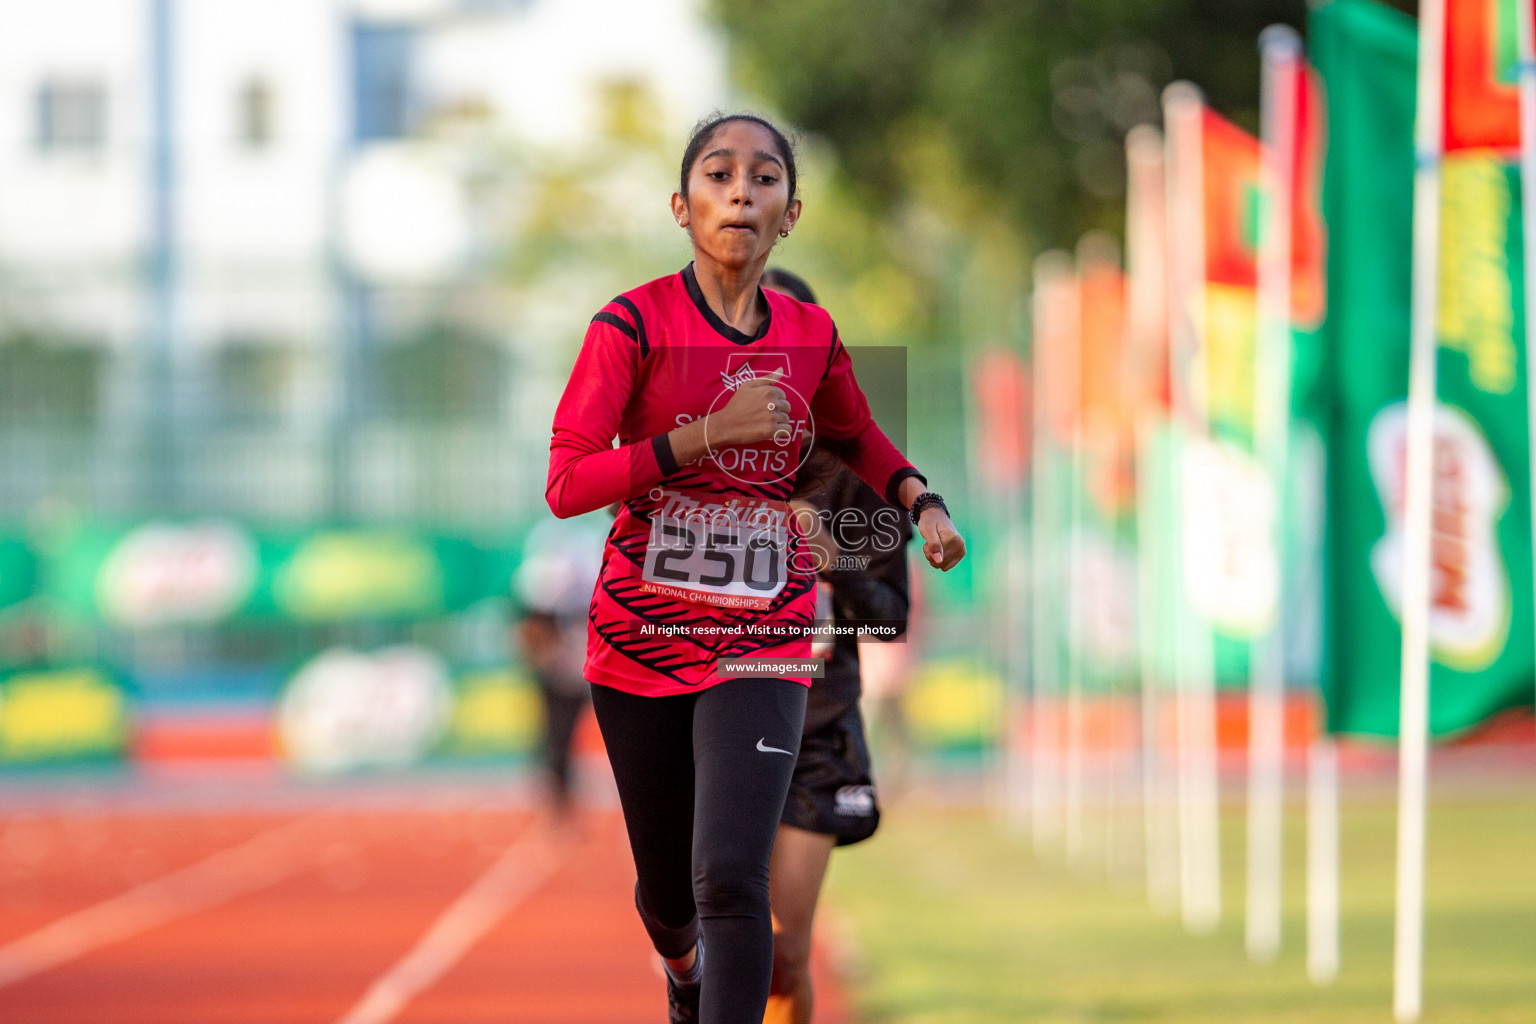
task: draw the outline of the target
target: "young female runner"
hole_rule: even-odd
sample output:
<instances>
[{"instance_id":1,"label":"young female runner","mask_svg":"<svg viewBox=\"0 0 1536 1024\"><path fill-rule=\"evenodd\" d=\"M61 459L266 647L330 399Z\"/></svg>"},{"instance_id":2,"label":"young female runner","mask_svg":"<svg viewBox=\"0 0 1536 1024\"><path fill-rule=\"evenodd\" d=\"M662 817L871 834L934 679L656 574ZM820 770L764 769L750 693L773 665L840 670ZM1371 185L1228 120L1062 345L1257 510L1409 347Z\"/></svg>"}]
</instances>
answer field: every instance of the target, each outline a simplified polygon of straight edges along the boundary
<instances>
[{"instance_id":1,"label":"young female runner","mask_svg":"<svg viewBox=\"0 0 1536 1024\"><path fill-rule=\"evenodd\" d=\"M773 664L808 657L815 596L814 573L803 566L787 504L798 471L803 436L819 438L892 503L912 512L930 565L948 571L966 550L942 503L875 424L827 312L758 287L775 240L789 234L800 216L794 155L782 132L764 119L738 113L700 124L684 152L672 213L691 238L694 260L687 268L619 296L594 317L555 416L546 498L554 514L565 518L621 501L590 608L586 673L618 790L637 871L636 907L654 946L667 963L670 1019L707 1024L760 1024L769 990L773 943L768 894L769 859L801 736L810 673Z\"/></svg>"},{"instance_id":2,"label":"young female runner","mask_svg":"<svg viewBox=\"0 0 1536 1024\"><path fill-rule=\"evenodd\" d=\"M799 753L770 861L770 894L774 925L774 956L771 991L764 1024L811 1024L814 998L809 967L814 914L833 847L861 842L875 833L880 815L860 708L862 645L855 636L840 635L833 642L823 678L812 681ZM806 508L816 520L800 519L808 528L805 541L815 552L819 578L831 593L832 623L851 629L863 624L904 632L909 608L909 576L905 551L912 532L904 516L839 463L815 481L802 472L791 504ZM763 274L762 286L813 304L817 299L801 277L772 267Z\"/></svg>"}]
</instances>

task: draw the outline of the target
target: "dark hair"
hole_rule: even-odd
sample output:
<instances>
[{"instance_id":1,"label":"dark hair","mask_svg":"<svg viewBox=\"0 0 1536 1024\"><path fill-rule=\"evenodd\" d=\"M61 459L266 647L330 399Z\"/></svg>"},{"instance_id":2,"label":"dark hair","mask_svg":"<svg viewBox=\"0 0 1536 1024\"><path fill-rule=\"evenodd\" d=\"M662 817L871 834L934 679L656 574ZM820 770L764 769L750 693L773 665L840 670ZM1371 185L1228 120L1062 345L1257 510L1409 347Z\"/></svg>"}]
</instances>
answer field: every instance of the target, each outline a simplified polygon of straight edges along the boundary
<instances>
[{"instance_id":1,"label":"dark hair","mask_svg":"<svg viewBox=\"0 0 1536 1024\"><path fill-rule=\"evenodd\" d=\"M787 294L804 303L817 304L817 300L813 291L806 281L797 275L781 268L774 267L766 269L759 280L762 285Z\"/></svg>"},{"instance_id":2,"label":"dark hair","mask_svg":"<svg viewBox=\"0 0 1536 1024\"><path fill-rule=\"evenodd\" d=\"M806 499L819 494L831 485L847 468L843 458L814 440L803 457L792 487L791 499Z\"/></svg>"},{"instance_id":3,"label":"dark hair","mask_svg":"<svg viewBox=\"0 0 1536 1024\"><path fill-rule=\"evenodd\" d=\"M767 119L756 114L746 113L717 114L705 118L697 124L691 134L682 158L679 193L686 199L688 194L688 180L692 169L704 148L725 124L737 121L749 122L763 127L771 134L785 167L788 186L789 201L793 201L797 195L797 170L793 144L783 131Z\"/></svg>"}]
</instances>

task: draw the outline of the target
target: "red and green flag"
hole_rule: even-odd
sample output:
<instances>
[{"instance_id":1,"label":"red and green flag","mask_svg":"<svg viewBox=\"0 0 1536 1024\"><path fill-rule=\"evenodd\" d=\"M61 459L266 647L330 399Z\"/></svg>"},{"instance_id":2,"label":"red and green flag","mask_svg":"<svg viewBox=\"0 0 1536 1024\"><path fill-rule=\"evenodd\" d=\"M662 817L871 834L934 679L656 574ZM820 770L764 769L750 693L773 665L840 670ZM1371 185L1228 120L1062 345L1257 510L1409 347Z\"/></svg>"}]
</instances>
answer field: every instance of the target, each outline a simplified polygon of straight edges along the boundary
<instances>
[{"instance_id":1,"label":"red and green flag","mask_svg":"<svg viewBox=\"0 0 1536 1024\"><path fill-rule=\"evenodd\" d=\"M1246 686L1249 642L1269 629L1277 603L1279 564L1272 540L1276 492L1254 450L1259 231L1264 211L1259 141L1184 93L1172 96L1169 113L1170 237L1193 240L1197 260L1175 248L1171 267L1175 351L1188 354L1174 363L1173 394L1189 396L1186 434L1172 460L1178 488L1182 584L1188 608L1214 639L1214 676L1220 685Z\"/></svg>"},{"instance_id":2,"label":"red and green flag","mask_svg":"<svg viewBox=\"0 0 1536 1024\"><path fill-rule=\"evenodd\" d=\"M1205 354L1207 413L1211 434L1216 439L1251 445L1253 433L1259 230L1263 212L1259 141L1255 137L1206 108L1202 120L1202 181L1205 247L1203 348Z\"/></svg>"},{"instance_id":3,"label":"red and green flag","mask_svg":"<svg viewBox=\"0 0 1536 1024\"><path fill-rule=\"evenodd\" d=\"M1407 385L1410 327L1416 32L1413 20L1373 0L1332 0L1311 12L1312 52L1326 83L1329 124L1323 194L1328 233L1328 305L1322 378L1327 444L1325 639L1323 686L1331 732L1391 736L1398 731ZM1519 176L1499 150L1484 148L1450 152L1442 163L1442 232L1432 528L1430 730L1437 736L1464 730L1504 707L1529 704L1536 662L1532 631L1532 558L1525 366L1517 354L1524 329L1523 266ZM1493 4L1450 4L1455 24L1480 7L1485 30ZM1483 32L1484 67L1496 68L1494 33ZM1452 95L1447 109L1467 109Z\"/></svg>"}]
</instances>

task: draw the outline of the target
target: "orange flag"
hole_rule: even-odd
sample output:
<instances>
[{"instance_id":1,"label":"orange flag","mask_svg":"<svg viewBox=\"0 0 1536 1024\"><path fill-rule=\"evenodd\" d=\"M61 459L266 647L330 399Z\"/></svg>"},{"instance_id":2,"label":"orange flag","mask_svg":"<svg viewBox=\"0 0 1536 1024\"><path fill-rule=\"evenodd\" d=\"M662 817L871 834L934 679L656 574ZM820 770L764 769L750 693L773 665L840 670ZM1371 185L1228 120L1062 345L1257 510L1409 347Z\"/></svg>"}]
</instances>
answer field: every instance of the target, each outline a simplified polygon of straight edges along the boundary
<instances>
[{"instance_id":1,"label":"orange flag","mask_svg":"<svg viewBox=\"0 0 1536 1024\"><path fill-rule=\"evenodd\" d=\"M1133 415L1127 401L1125 367L1126 343L1126 281L1121 269L1118 246L1106 235L1094 234L1084 237L1078 251L1081 352L1080 402L1088 467L1088 495L1108 518L1126 512L1134 502L1134 484L1130 460L1133 450Z\"/></svg>"},{"instance_id":2,"label":"orange flag","mask_svg":"<svg viewBox=\"0 0 1536 1024\"><path fill-rule=\"evenodd\" d=\"M1261 208L1260 148L1258 139L1208 109L1203 110L1202 143L1206 257L1206 280L1215 283L1251 288L1257 288L1258 242Z\"/></svg>"},{"instance_id":3,"label":"orange flag","mask_svg":"<svg viewBox=\"0 0 1536 1024\"><path fill-rule=\"evenodd\" d=\"M1207 109L1203 110L1201 140L1205 257L1204 291L1205 307L1204 335L1206 410L1212 428L1221 434L1226 427L1241 436L1251 433L1254 396L1254 363L1257 317L1258 247L1263 205L1259 140Z\"/></svg>"},{"instance_id":4,"label":"orange flag","mask_svg":"<svg viewBox=\"0 0 1536 1024\"><path fill-rule=\"evenodd\" d=\"M1444 149L1448 152L1471 148L1519 149L1517 70L1518 66L1517 28L1518 0L1446 0L1445 99Z\"/></svg>"},{"instance_id":5,"label":"orange flag","mask_svg":"<svg viewBox=\"0 0 1536 1024\"><path fill-rule=\"evenodd\" d=\"M977 403L978 420L977 457L984 483L995 491L1004 492L1020 485L1029 468L1031 408L1031 389L1028 368L1015 352L995 348L982 355L973 369L973 387Z\"/></svg>"}]
</instances>

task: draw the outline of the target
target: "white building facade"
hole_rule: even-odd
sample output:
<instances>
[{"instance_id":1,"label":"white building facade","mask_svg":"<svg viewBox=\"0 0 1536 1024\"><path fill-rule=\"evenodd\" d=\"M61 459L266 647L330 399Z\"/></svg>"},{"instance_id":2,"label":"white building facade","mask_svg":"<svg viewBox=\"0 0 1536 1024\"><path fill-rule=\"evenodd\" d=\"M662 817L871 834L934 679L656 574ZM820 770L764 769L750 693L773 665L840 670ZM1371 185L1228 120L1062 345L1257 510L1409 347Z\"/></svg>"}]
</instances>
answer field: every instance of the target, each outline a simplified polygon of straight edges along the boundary
<instances>
[{"instance_id":1,"label":"white building facade","mask_svg":"<svg viewBox=\"0 0 1536 1024\"><path fill-rule=\"evenodd\" d=\"M507 461L509 449L537 450L548 438L526 438L530 415L511 408L472 428L440 424L423 433L386 420L368 424L356 380L400 312L464 302L455 294L475 293L491 346L503 346L514 366L519 345L549 348L536 327L520 332L512 308L482 297L518 288L498 266L522 225L536 220L537 189L520 186L499 153L579 154L604 144L615 89L637 90L647 98L652 131L679 144L689 124L724 100L723 47L689 0L54 0L0 6L0 350L17 333L102 353L95 415L62 441L42 428L0 423L1 515L17 516L50 497L116 513L224 511L278 519L453 514L460 505L498 514L496 492L527 487L530 465ZM471 494L447 495L439 478L445 459L485 476ZM230 430L227 413L248 406L265 418L260 430ZM656 233L663 211L666 186L634 231ZM71 485L52 469L54 461L70 463ZM447 504L423 509L421 493ZM508 405L523 392L509 380ZM666 173L641 160L651 179Z\"/></svg>"}]
</instances>

